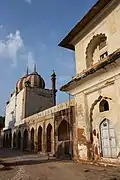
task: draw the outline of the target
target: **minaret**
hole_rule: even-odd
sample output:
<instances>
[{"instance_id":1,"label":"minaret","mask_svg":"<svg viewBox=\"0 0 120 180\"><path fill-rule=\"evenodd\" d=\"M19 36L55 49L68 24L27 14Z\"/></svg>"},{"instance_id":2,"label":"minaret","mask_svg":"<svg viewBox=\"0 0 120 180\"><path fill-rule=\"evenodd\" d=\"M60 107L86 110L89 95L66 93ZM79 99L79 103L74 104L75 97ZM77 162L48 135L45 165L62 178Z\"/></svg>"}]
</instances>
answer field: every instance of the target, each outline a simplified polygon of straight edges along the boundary
<instances>
[{"instance_id":1,"label":"minaret","mask_svg":"<svg viewBox=\"0 0 120 180\"><path fill-rule=\"evenodd\" d=\"M57 105L56 104L56 91L57 93L56 86L56 75L53 69L53 72L51 76L52 83L52 87L53 97L53 106Z\"/></svg>"}]
</instances>

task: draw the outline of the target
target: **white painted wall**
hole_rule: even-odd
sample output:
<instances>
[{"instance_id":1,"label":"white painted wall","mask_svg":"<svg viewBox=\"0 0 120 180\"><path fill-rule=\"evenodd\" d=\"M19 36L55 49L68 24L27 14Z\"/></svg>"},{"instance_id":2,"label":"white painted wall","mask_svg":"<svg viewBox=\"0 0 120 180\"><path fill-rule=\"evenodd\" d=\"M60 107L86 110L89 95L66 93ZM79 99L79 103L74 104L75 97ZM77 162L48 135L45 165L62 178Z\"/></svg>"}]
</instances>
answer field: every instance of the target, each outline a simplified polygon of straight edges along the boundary
<instances>
[{"instance_id":1,"label":"white painted wall","mask_svg":"<svg viewBox=\"0 0 120 180\"><path fill-rule=\"evenodd\" d=\"M21 121L22 114L22 110L23 102L22 104L23 98L24 89L18 93L16 97L15 93L10 99L9 103L6 107L6 111L5 122L5 128L3 129L6 129L14 127L15 123L14 125L15 121L18 125ZM13 116L12 114L13 111ZM16 115L16 119L15 117Z\"/></svg>"},{"instance_id":2,"label":"white painted wall","mask_svg":"<svg viewBox=\"0 0 120 180\"><path fill-rule=\"evenodd\" d=\"M17 98L16 105L17 103L16 110L16 123L21 121L22 117L22 113L24 98L23 100L24 96L23 98L24 93L24 89L18 93Z\"/></svg>"},{"instance_id":3,"label":"white painted wall","mask_svg":"<svg viewBox=\"0 0 120 180\"><path fill-rule=\"evenodd\" d=\"M14 114L13 115L12 117L12 112L15 112L15 93L10 99L9 103L6 107L6 111L5 120L5 129L11 128L9 127L10 123L11 121L12 123L14 116L13 118Z\"/></svg>"}]
</instances>

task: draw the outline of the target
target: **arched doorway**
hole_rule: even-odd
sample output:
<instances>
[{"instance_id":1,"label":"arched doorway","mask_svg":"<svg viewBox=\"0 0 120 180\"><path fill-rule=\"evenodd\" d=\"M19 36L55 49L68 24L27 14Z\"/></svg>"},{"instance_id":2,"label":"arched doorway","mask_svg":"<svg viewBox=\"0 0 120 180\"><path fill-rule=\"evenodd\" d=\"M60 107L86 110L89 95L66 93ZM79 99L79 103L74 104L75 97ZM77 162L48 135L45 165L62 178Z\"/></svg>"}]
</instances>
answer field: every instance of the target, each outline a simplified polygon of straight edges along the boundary
<instances>
[{"instance_id":1,"label":"arched doorway","mask_svg":"<svg viewBox=\"0 0 120 180\"><path fill-rule=\"evenodd\" d=\"M9 141L8 138L8 134L7 132L6 137L5 147L8 148Z\"/></svg>"},{"instance_id":2,"label":"arched doorway","mask_svg":"<svg viewBox=\"0 0 120 180\"><path fill-rule=\"evenodd\" d=\"M42 151L42 128L43 127L39 126L38 131L38 151Z\"/></svg>"},{"instance_id":3,"label":"arched doorway","mask_svg":"<svg viewBox=\"0 0 120 180\"><path fill-rule=\"evenodd\" d=\"M9 148L11 148L12 138L12 134L10 130L9 135Z\"/></svg>"},{"instance_id":4,"label":"arched doorway","mask_svg":"<svg viewBox=\"0 0 120 180\"><path fill-rule=\"evenodd\" d=\"M70 155L72 152L71 153L72 149L72 142L70 142L70 127L69 123L65 120L63 120L60 124L58 128L58 136L59 146L57 152L59 156L61 156Z\"/></svg>"},{"instance_id":5,"label":"arched doorway","mask_svg":"<svg viewBox=\"0 0 120 180\"><path fill-rule=\"evenodd\" d=\"M47 152L51 152L52 148L52 125L50 123L47 127Z\"/></svg>"},{"instance_id":6,"label":"arched doorway","mask_svg":"<svg viewBox=\"0 0 120 180\"><path fill-rule=\"evenodd\" d=\"M5 141L6 141L5 137L5 133L4 132L3 141L3 147L5 147Z\"/></svg>"},{"instance_id":7,"label":"arched doorway","mask_svg":"<svg viewBox=\"0 0 120 180\"><path fill-rule=\"evenodd\" d=\"M103 157L109 157L116 158L117 156L116 140L115 135L115 131L112 125L111 121L107 120L109 119L104 119L100 125L101 139L101 148Z\"/></svg>"},{"instance_id":8,"label":"arched doorway","mask_svg":"<svg viewBox=\"0 0 120 180\"><path fill-rule=\"evenodd\" d=\"M20 149L21 149L21 133L19 129L17 140L18 141L17 144L17 148Z\"/></svg>"},{"instance_id":9,"label":"arched doorway","mask_svg":"<svg viewBox=\"0 0 120 180\"><path fill-rule=\"evenodd\" d=\"M34 128L32 128L31 131L31 150L34 151Z\"/></svg>"},{"instance_id":10,"label":"arched doorway","mask_svg":"<svg viewBox=\"0 0 120 180\"><path fill-rule=\"evenodd\" d=\"M23 151L27 150L28 146L28 132L26 128L23 135Z\"/></svg>"},{"instance_id":11,"label":"arched doorway","mask_svg":"<svg viewBox=\"0 0 120 180\"><path fill-rule=\"evenodd\" d=\"M13 148L16 148L16 133L14 131L13 138Z\"/></svg>"},{"instance_id":12,"label":"arched doorway","mask_svg":"<svg viewBox=\"0 0 120 180\"><path fill-rule=\"evenodd\" d=\"M62 141L69 140L70 139L70 135L69 131L70 131L69 123L65 120L63 120L60 124L58 128L58 141Z\"/></svg>"}]
</instances>

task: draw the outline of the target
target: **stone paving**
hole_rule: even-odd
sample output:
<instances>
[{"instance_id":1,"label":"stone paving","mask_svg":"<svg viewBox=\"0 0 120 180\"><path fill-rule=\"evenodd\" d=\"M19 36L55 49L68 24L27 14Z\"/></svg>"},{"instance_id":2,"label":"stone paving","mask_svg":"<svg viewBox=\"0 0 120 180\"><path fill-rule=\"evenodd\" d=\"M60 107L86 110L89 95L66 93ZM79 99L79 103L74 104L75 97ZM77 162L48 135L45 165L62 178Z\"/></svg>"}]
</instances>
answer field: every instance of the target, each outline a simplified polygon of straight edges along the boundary
<instances>
[{"instance_id":1,"label":"stone paving","mask_svg":"<svg viewBox=\"0 0 120 180\"><path fill-rule=\"evenodd\" d=\"M0 149L0 155L1 159L10 164L10 168L8 169L4 169L1 164L0 169L0 180L120 180L120 167L112 167L96 166L85 164L76 164L71 161L57 161L53 159L48 160L47 157L41 157L40 155L32 154L23 154L19 152L14 150Z\"/></svg>"}]
</instances>

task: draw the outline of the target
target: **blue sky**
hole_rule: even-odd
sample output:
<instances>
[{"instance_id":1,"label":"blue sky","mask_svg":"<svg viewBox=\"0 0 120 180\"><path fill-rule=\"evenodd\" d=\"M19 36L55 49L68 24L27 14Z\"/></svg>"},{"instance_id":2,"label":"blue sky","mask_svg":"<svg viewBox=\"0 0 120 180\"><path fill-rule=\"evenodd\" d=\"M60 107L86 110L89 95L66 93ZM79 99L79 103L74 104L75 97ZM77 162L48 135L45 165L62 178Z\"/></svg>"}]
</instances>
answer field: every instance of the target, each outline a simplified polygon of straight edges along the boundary
<instances>
[{"instance_id":1,"label":"blue sky","mask_svg":"<svg viewBox=\"0 0 120 180\"><path fill-rule=\"evenodd\" d=\"M62 85L69 81L71 77L75 75L75 60L73 52L63 48L58 47L58 43L62 40L71 29L81 18L96 1L97 0L82 1L84 0L59 0L61 1L55 0L0 0L0 16L1 14L0 23L0 83L1 81L0 90L0 115L4 115L5 109L5 104L9 99L10 93L14 90L16 82L19 78L25 74L27 62L29 66L29 72L31 72L33 67L33 63L36 62L37 66L37 70L39 74L43 77L46 83L46 88L51 88L51 81L50 76L53 69L56 71L57 77L57 90ZM57 92L57 103L63 102L68 99L68 96L64 93Z\"/></svg>"}]
</instances>

